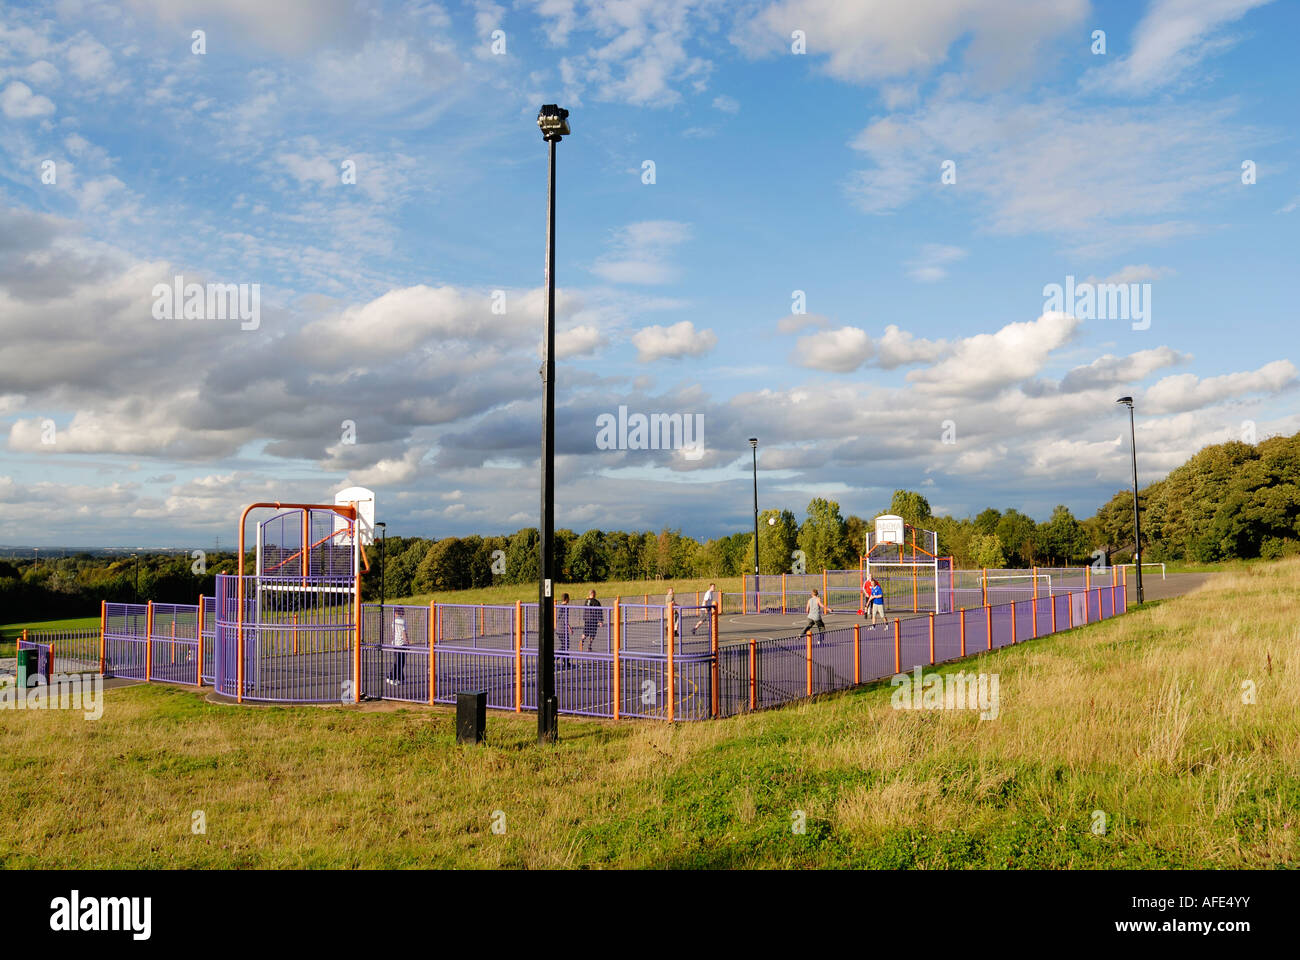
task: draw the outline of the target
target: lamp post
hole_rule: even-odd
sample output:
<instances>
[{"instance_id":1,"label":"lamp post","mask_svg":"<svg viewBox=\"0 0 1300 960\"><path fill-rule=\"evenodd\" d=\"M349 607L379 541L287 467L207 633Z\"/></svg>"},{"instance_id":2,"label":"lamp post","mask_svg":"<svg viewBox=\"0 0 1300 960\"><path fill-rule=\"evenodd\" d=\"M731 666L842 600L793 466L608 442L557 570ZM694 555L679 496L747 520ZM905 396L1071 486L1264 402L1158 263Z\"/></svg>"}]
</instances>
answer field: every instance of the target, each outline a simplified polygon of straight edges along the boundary
<instances>
[{"instance_id":1,"label":"lamp post","mask_svg":"<svg viewBox=\"0 0 1300 960\"><path fill-rule=\"evenodd\" d=\"M382 648L384 642L385 624L385 613L384 609L385 593L386 553L386 523L378 522L374 524L380 530L380 580L379 643Z\"/></svg>"},{"instance_id":2,"label":"lamp post","mask_svg":"<svg viewBox=\"0 0 1300 960\"><path fill-rule=\"evenodd\" d=\"M1131 446L1133 471L1133 501L1135 532L1135 545L1134 562L1136 572L1138 601L1140 605L1144 600L1140 553L1140 515L1138 493L1138 482L1133 398L1129 396L1119 398L1116 402L1127 406L1130 413Z\"/></svg>"},{"instance_id":3,"label":"lamp post","mask_svg":"<svg viewBox=\"0 0 1300 960\"><path fill-rule=\"evenodd\" d=\"M752 449L753 471L754 525L755 532L754 551L754 565L756 604L760 593L759 572L759 518L757 492L756 453L758 438L752 437L748 439Z\"/></svg>"},{"instance_id":4,"label":"lamp post","mask_svg":"<svg viewBox=\"0 0 1300 960\"><path fill-rule=\"evenodd\" d=\"M554 410L555 346L555 208L556 144L571 132L567 121L568 111L553 104L542 105L537 121L549 150L547 225L547 243L545 263L546 301L544 355L541 370L544 406L541 467L541 521L539 535L540 564L539 581L537 702L539 743L554 743L558 734L558 705L555 692L554 634L554 602L552 586L554 543Z\"/></svg>"}]
</instances>

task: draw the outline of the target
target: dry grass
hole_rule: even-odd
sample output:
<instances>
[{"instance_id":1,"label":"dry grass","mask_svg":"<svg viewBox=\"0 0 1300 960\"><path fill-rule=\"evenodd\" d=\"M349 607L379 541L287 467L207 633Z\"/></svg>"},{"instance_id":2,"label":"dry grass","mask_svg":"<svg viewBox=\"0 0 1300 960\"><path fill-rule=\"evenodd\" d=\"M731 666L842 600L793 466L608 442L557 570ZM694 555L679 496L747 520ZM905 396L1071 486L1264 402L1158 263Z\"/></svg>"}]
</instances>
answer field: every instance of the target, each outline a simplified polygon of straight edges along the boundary
<instances>
[{"instance_id":1,"label":"dry grass","mask_svg":"<svg viewBox=\"0 0 1300 960\"><path fill-rule=\"evenodd\" d=\"M1122 618L1024 644L949 668L997 673L1000 683L1000 716L985 722L969 711L893 711L887 684L765 713L691 726L563 720L561 744L539 749L532 715L490 714L487 747L457 748L450 711L385 707L253 708L209 704L193 691L156 685L110 690L104 718L90 723L69 712L0 713L0 801L10 813L0 823L0 863L6 866L507 867L1295 867L1300 799L1300 560L1220 574L1208 591L1154 604ZM190 832L195 810L206 814L207 833ZM1106 833L1093 834L1094 810L1105 814ZM807 831L791 830L800 811Z\"/></svg>"}]
</instances>

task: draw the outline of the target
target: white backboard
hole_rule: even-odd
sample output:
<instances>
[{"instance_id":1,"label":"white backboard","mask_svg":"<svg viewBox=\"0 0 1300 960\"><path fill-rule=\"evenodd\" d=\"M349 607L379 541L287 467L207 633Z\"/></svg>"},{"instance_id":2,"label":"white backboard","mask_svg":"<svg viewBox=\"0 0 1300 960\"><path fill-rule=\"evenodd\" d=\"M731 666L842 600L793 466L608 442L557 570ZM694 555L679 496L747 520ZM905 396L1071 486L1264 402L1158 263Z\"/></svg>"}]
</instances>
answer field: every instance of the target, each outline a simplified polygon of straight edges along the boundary
<instances>
[{"instance_id":1,"label":"white backboard","mask_svg":"<svg viewBox=\"0 0 1300 960\"><path fill-rule=\"evenodd\" d=\"M375 504L375 495L373 491L363 487L354 486L343 490L335 495L335 505L355 505L358 512L358 524L362 545L368 546L374 542ZM348 523L346 519L336 515L335 522L335 531L346 530ZM351 536L345 533L339 536L338 543L351 544Z\"/></svg>"},{"instance_id":2,"label":"white backboard","mask_svg":"<svg viewBox=\"0 0 1300 960\"><path fill-rule=\"evenodd\" d=\"M875 519L875 545L888 544L900 544L904 542L904 521L902 517L894 515L881 515Z\"/></svg>"}]
</instances>

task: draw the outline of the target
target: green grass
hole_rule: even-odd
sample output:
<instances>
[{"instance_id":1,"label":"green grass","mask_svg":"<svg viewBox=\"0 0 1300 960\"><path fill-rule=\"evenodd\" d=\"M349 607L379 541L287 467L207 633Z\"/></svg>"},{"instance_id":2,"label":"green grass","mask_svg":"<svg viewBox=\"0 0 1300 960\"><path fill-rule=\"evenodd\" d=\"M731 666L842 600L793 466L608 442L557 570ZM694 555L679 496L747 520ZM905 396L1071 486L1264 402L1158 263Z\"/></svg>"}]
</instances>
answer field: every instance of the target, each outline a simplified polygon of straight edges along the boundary
<instances>
[{"instance_id":1,"label":"green grass","mask_svg":"<svg viewBox=\"0 0 1300 960\"><path fill-rule=\"evenodd\" d=\"M100 621L98 615L89 617L69 618L45 621L35 621L5 624L0 624L0 658L15 656L16 642L24 629L35 630L40 629L61 630L65 629L98 628Z\"/></svg>"},{"instance_id":2,"label":"green grass","mask_svg":"<svg viewBox=\"0 0 1300 960\"><path fill-rule=\"evenodd\" d=\"M380 704L299 708L216 705L192 690L155 684L109 690L103 718L91 723L68 711L0 713L0 807L0 865L8 867L509 867L1250 868L1300 865L1300 633L1300 559L1227 573L1215 583L1217 619L1206 619L1203 594L1152 603L1128 615L944 667L995 673L1000 677L1000 715L984 722L971 712L892 710L888 683L730 720L686 725L561 719L561 743L549 749L536 746L533 715L490 712L488 746L458 747L450 710ZM1104 836L1091 832L1095 810L1107 816ZM194 811L204 812L207 833L191 832ZM807 831L791 831L801 811Z\"/></svg>"}]
</instances>

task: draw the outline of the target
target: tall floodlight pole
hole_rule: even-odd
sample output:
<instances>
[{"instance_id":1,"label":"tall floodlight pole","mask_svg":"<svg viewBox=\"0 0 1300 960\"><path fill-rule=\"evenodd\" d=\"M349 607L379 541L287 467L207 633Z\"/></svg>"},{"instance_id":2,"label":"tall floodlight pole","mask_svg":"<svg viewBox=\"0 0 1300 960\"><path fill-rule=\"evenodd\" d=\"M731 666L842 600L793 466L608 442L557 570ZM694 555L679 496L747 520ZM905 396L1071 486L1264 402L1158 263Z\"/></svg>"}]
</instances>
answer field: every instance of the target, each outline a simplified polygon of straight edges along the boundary
<instances>
[{"instance_id":1,"label":"tall floodlight pole","mask_svg":"<svg viewBox=\"0 0 1300 960\"><path fill-rule=\"evenodd\" d=\"M375 525L380 531L380 580L379 643L382 648L384 642L385 624L384 606L385 598L386 550L386 523L378 521Z\"/></svg>"},{"instance_id":2,"label":"tall floodlight pole","mask_svg":"<svg viewBox=\"0 0 1300 960\"><path fill-rule=\"evenodd\" d=\"M756 601L760 592L759 573L759 518L757 488L756 457L756 451L758 443L758 438L752 436L749 440L752 449L753 469L754 522L755 535L754 548L754 566Z\"/></svg>"},{"instance_id":3,"label":"tall floodlight pole","mask_svg":"<svg viewBox=\"0 0 1300 960\"><path fill-rule=\"evenodd\" d=\"M1144 602L1141 565L1140 528L1140 515L1138 493L1138 482L1133 397L1127 396L1119 398L1116 402L1127 406L1130 412L1131 445L1133 473L1133 502L1135 533L1135 545L1134 562L1136 571L1138 603Z\"/></svg>"},{"instance_id":4,"label":"tall floodlight pole","mask_svg":"<svg viewBox=\"0 0 1300 960\"><path fill-rule=\"evenodd\" d=\"M556 144L571 132L567 122L568 111L553 104L541 107L537 122L549 147L547 242L545 265L546 303L544 353L542 369L544 411L541 465L541 501L537 695L539 743L554 743L558 734L558 704L555 693L553 568L554 552L554 410L555 346L555 210Z\"/></svg>"}]
</instances>

